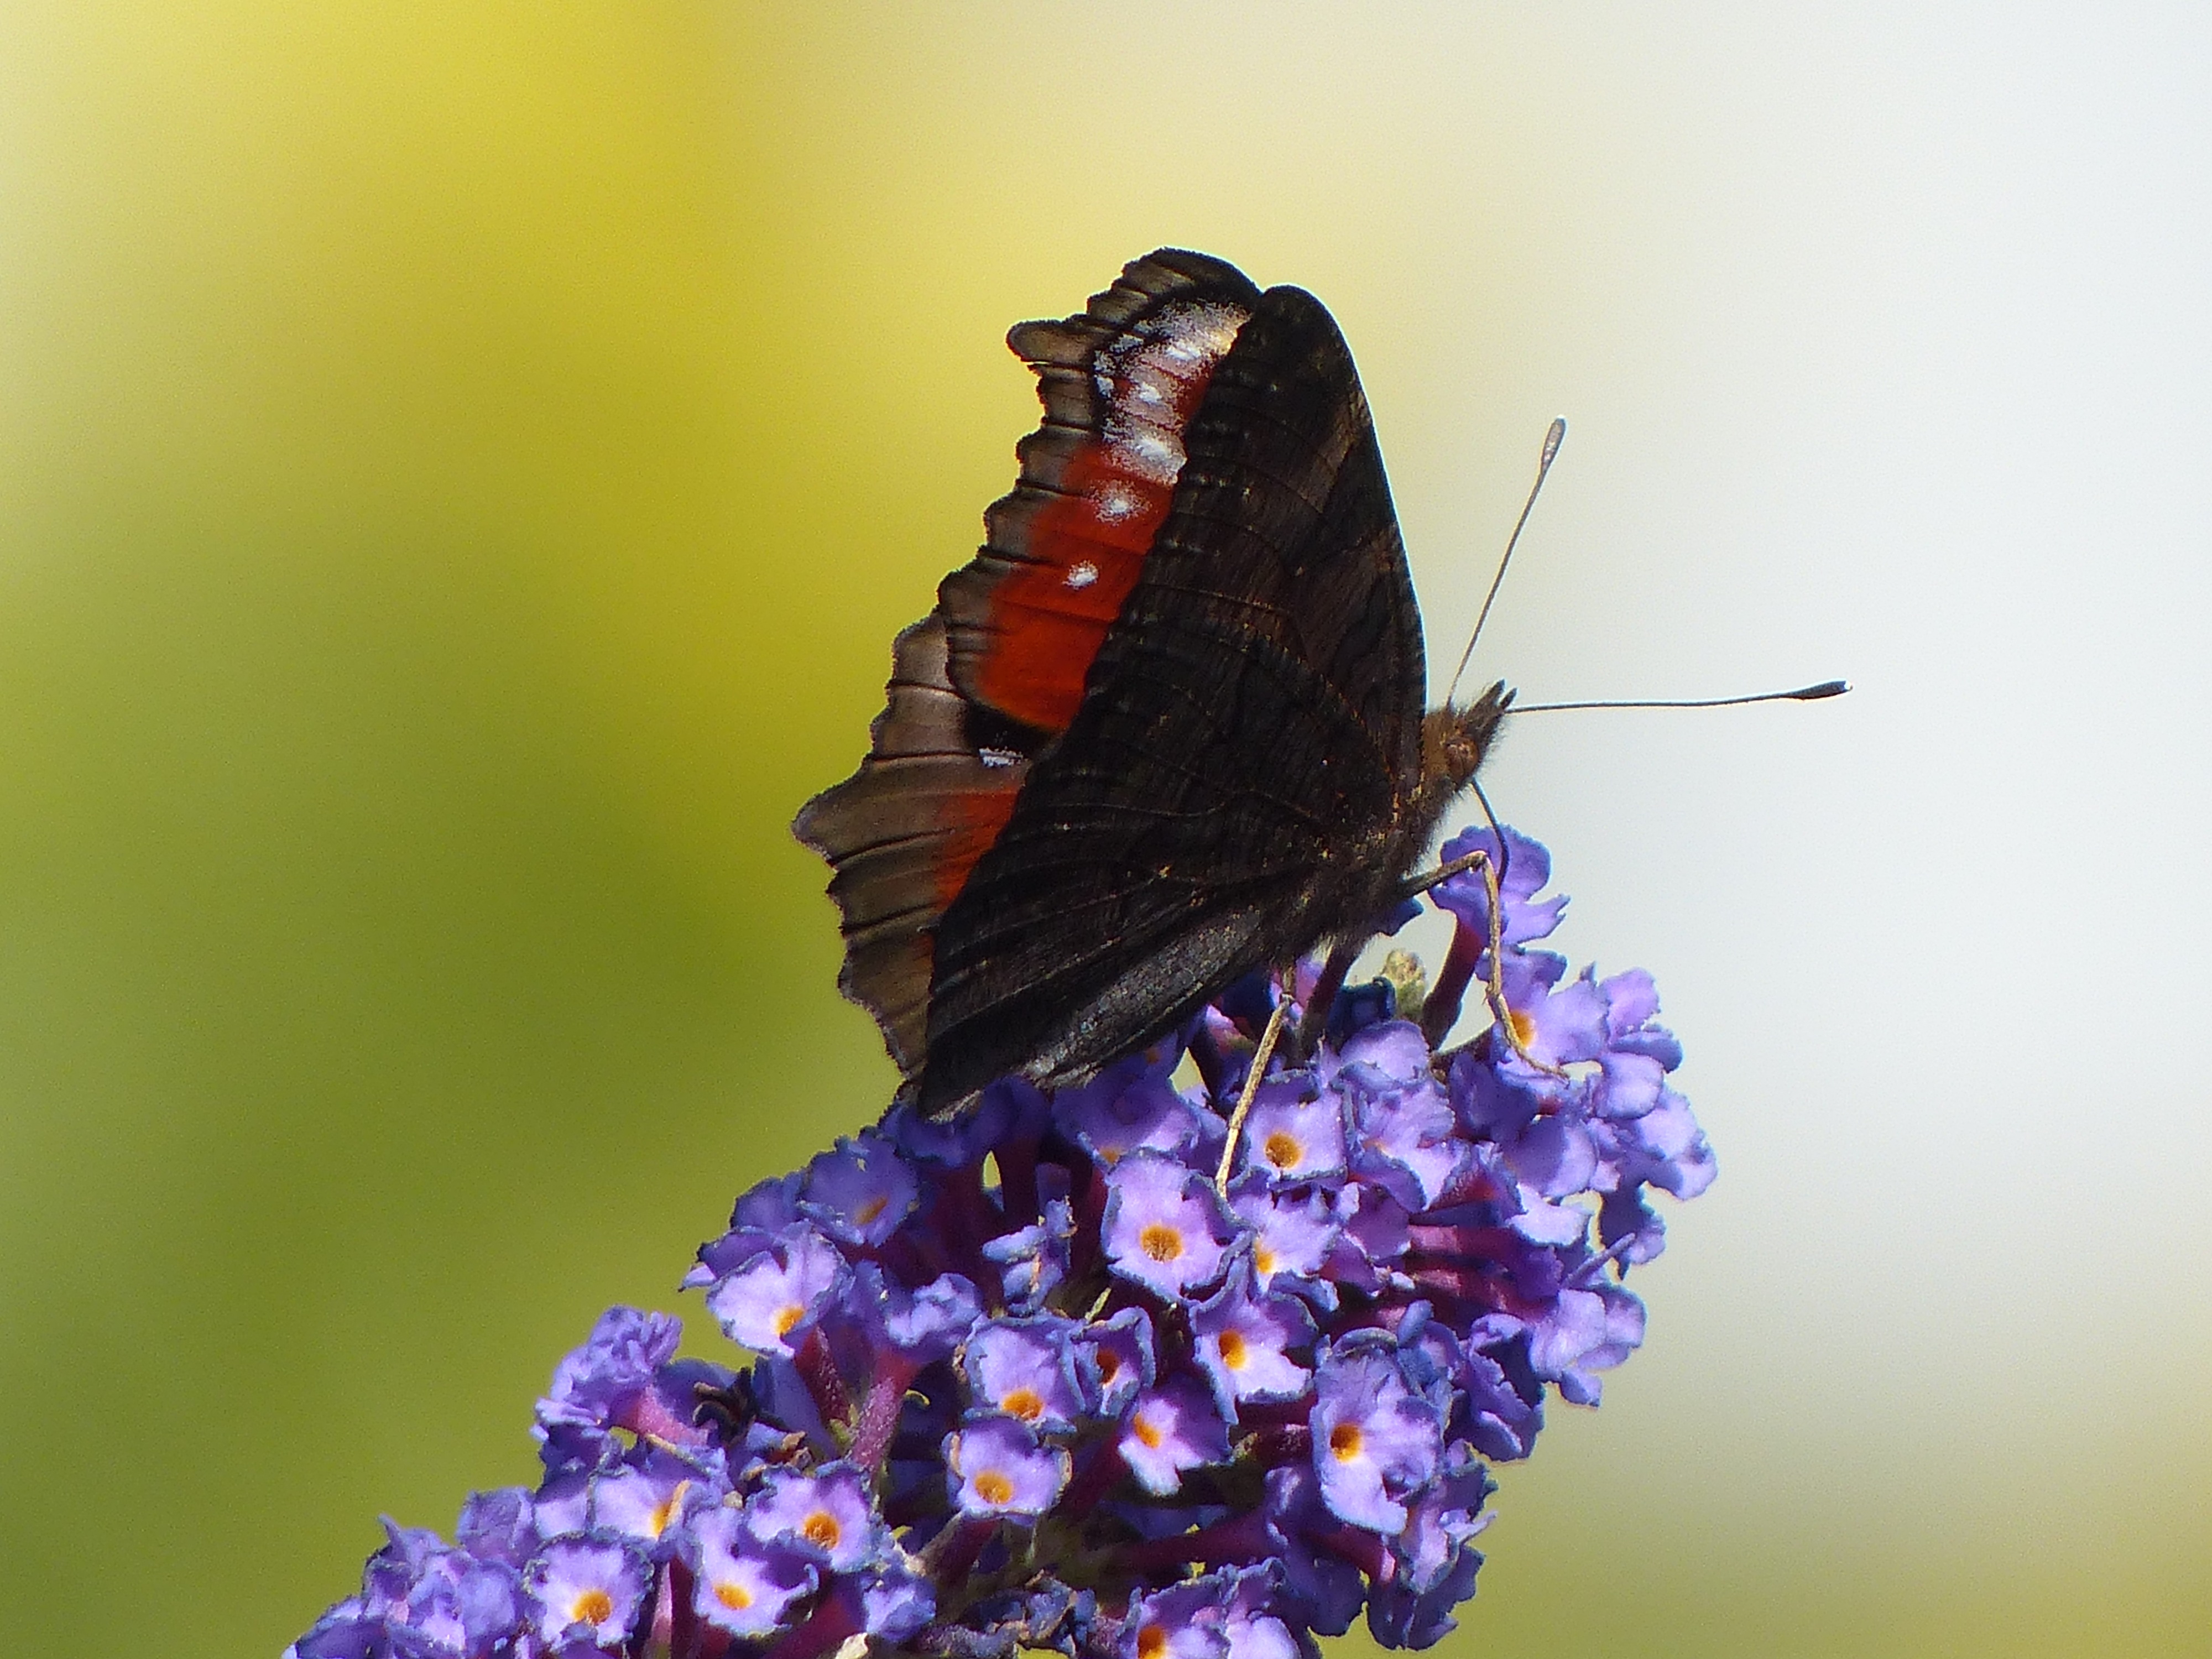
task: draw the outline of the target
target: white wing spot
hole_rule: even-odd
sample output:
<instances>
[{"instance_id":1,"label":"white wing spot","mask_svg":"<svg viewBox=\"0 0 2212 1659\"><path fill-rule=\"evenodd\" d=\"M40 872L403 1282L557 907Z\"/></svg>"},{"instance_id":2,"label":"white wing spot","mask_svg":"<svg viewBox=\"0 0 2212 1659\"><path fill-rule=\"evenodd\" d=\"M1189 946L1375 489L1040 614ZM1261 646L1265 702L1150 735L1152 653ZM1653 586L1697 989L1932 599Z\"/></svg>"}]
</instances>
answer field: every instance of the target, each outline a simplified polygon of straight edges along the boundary
<instances>
[{"instance_id":1,"label":"white wing spot","mask_svg":"<svg viewBox=\"0 0 2212 1659\"><path fill-rule=\"evenodd\" d=\"M1092 497L1097 515L1103 522L1115 522L1133 516L1144 504L1139 494L1124 484L1115 483L1107 484L1095 492Z\"/></svg>"},{"instance_id":2,"label":"white wing spot","mask_svg":"<svg viewBox=\"0 0 2212 1659\"><path fill-rule=\"evenodd\" d=\"M983 747L977 750L977 757L986 767L995 769L1006 768L1017 764L1023 757L1018 751L997 747Z\"/></svg>"},{"instance_id":3,"label":"white wing spot","mask_svg":"<svg viewBox=\"0 0 2212 1659\"><path fill-rule=\"evenodd\" d=\"M1115 450L1130 471L1151 481L1164 485L1173 485L1187 457L1176 436L1149 426L1128 432L1112 432Z\"/></svg>"},{"instance_id":4,"label":"white wing spot","mask_svg":"<svg viewBox=\"0 0 2212 1659\"><path fill-rule=\"evenodd\" d=\"M1097 580L1099 574L1097 567L1091 561L1081 561L1070 567L1064 580L1066 586L1072 590L1080 590L1092 585Z\"/></svg>"},{"instance_id":5,"label":"white wing spot","mask_svg":"<svg viewBox=\"0 0 2212 1659\"><path fill-rule=\"evenodd\" d=\"M1213 305L1180 305L1169 307L1160 314L1161 329L1167 336L1166 354L1179 361L1212 360L1225 355L1249 314L1238 307Z\"/></svg>"}]
</instances>

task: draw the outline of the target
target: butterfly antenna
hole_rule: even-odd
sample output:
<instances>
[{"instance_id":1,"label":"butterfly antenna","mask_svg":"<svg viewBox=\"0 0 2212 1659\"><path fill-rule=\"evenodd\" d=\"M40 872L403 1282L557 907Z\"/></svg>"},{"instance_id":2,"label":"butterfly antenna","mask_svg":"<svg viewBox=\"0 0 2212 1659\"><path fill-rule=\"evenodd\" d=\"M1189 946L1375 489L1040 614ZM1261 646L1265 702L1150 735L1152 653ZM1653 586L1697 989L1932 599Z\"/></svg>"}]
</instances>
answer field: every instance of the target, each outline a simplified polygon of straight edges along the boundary
<instances>
[{"instance_id":1,"label":"butterfly antenna","mask_svg":"<svg viewBox=\"0 0 2212 1659\"><path fill-rule=\"evenodd\" d=\"M1516 715L1528 713L1593 709L1661 708L1695 708L1742 705L1777 701L1817 701L1845 694L1850 688L1844 680L1832 680L1793 690L1760 694L1705 699L1621 700L1583 701L1533 704L1516 702L1512 712Z\"/></svg>"},{"instance_id":2,"label":"butterfly antenna","mask_svg":"<svg viewBox=\"0 0 2212 1659\"><path fill-rule=\"evenodd\" d=\"M1552 422L1542 447L1537 474L1494 574L1474 629L1454 673L1444 702L1451 705L1461 678L1468 665L1505 574L1519 537L1527 522L1565 434L1566 422L1563 416Z\"/></svg>"}]
</instances>

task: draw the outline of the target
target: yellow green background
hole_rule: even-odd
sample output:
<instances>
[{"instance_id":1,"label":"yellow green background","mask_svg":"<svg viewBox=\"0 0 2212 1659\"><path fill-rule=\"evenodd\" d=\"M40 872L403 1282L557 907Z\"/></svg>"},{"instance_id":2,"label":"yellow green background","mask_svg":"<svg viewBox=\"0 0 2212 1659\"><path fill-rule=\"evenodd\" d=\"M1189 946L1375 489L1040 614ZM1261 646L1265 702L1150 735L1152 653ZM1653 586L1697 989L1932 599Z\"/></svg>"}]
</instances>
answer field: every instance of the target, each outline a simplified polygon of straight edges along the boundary
<instances>
[{"instance_id":1,"label":"yellow green background","mask_svg":"<svg viewBox=\"0 0 2212 1659\"><path fill-rule=\"evenodd\" d=\"M1035 404L1000 337L1016 319L1065 313L1156 244L1198 246L1325 298L1362 360L1439 657L1455 655L1551 415L1574 427L1483 653L1533 697L1731 692L1849 674L1844 703L1712 716L1568 715L1522 722L1492 774L1500 810L1554 848L1575 955L1657 973L1723 1173L1647 1275L1652 1337L1595 1413L1559 1409L1533 1464L1507 1473L1482 1589L1449 1652L1519 1655L2212 1654L2212 1293L2206 1290L2207 602L2212 33L2191 6L925 6L9 0L0 4L0 1600L11 1655L270 1655L353 1583L379 1512L443 1528L467 1489L528 1477L528 1407L555 1360L611 1300L681 1309L672 1283L738 1189L874 1115L891 1079L870 1024L835 995L835 921L787 817L858 757L896 629L971 548Z\"/></svg>"}]
</instances>

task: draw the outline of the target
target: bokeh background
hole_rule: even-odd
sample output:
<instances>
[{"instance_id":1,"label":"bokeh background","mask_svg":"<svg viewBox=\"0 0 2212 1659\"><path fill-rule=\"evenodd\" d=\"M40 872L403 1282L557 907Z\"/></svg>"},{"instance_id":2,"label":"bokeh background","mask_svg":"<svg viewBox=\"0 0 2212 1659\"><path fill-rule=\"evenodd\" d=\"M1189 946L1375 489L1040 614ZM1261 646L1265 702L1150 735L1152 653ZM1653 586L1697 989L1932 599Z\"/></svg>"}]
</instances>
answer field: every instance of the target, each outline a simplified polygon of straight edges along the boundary
<instances>
[{"instance_id":1,"label":"bokeh background","mask_svg":"<svg viewBox=\"0 0 2212 1659\"><path fill-rule=\"evenodd\" d=\"M1595 1413L1560 1408L1533 1464L1510 1471L1456 1656L2212 1653L2212 1294L2205 1286L2208 622L2212 15L2195 5L895 6L447 0L7 0L0 7L0 1592L11 1654L270 1655L353 1583L380 1513L445 1528L466 1489L528 1477L532 1397L608 1302L679 1308L672 1284L736 1191L875 1115L891 1079L870 1024L836 998L834 916L787 818L858 757L897 629L971 549L1035 406L1004 329L1067 311L1156 244L1198 246L1323 296L1360 356L1440 659L1455 655L1553 414L1574 427L1481 653L1530 697L1725 693L1849 675L1845 702L1710 714L1563 714L1522 721L1491 774L1500 811L1553 847L1576 957L1656 972L1724 1172L1645 1275L1652 1335Z\"/></svg>"}]
</instances>

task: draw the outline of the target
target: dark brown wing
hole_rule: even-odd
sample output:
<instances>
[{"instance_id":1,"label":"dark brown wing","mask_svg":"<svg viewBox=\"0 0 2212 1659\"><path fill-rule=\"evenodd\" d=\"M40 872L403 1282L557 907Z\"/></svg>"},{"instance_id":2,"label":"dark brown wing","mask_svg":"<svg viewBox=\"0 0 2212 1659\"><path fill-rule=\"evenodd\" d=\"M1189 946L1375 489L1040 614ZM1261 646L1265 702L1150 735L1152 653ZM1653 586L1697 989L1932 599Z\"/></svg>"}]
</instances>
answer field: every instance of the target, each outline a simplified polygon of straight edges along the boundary
<instances>
[{"instance_id":1,"label":"dark brown wing","mask_svg":"<svg viewBox=\"0 0 2212 1659\"><path fill-rule=\"evenodd\" d=\"M1008 343L1038 373L1043 422L1020 446L1017 488L987 511L987 545L942 585L938 610L899 636L887 700L859 771L807 804L793 826L799 838L830 860L848 949L840 985L876 1016L901 1071L913 1077L925 1060L932 972L932 928L1006 820L1032 754L1073 717L1090 665L1132 588L1173 498L1185 427L1260 291L1233 267L1203 255L1165 249L1133 263L1077 317L1018 325Z\"/></svg>"},{"instance_id":2,"label":"dark brown wing","mask_svg":"<svg viewBox=\"0 0 2212 1659\"><path fill-rule=\"evenodd\" d=\"M1302 290L1278 288L1264 295L1217 370L1184 437L1188 452L1169 514L1132 592L1093 659L1080 705L1061 738L1039 751L1008 821L937 924L921 1105L938 1110L1009 1071L1051 1083L1082 1073L1168 1029L1243 973L1360 921L1400 872L1385 867L1402 800L1418 786L1424 673L1419 617L1372 424L1347 348L1325 308Z\"/></svg>"},{"instance_id":3,"label":"dark brown wing","mask_svg":"<svg viewBox=\"0 0 2212 1659\"><path fill-rule=\"evenodd\" d=\"M793 834L833 864L830 896L840 906L846 950L840 988L876 1015L894 1060L910 1076L925 1060L932 961L930 929L1007 819L1030 764L1009 750L979 751L966 730L967 703L951 684L945 623L934 614L903 630L896 641L886 708L872 725L871 751L854 776L810 800L794 821Z\"/></svg>"}]
</instances>

